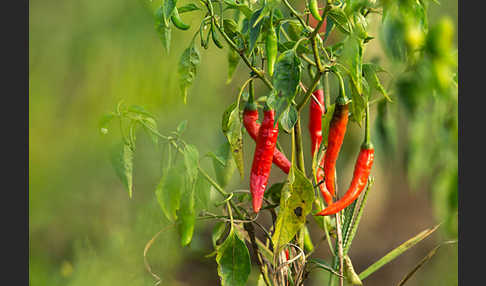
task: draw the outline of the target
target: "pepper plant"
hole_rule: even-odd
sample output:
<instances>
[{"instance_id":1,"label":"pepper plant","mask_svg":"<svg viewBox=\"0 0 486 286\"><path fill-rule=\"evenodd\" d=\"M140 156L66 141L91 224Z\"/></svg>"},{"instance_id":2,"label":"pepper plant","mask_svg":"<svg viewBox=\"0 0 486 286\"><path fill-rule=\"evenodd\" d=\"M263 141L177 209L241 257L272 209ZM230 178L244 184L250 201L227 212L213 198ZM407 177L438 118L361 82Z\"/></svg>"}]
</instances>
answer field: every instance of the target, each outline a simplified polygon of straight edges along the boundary
<instances>
[{"instance_id":1,"label":"pepper plant","mask_svg":"<svg viewBox=\"0 0 486 286\"><path fill-rule=\"evenodd\" d=\"M194 32L191 41L180 57L178 69L181 101L190 102L191 86L204 60L199 52L213 44L227 54L229 85L238 64L246 66L247 77L222 115L221 130L227 140L213 152L200 154L197 147L183 139L186 121L178 125L175 131L165 133L158 130L155 116L144 108L136 105L128 106L121 103L101 121L101 132L106 132L110 122L118 120L123 140L113 154L113 166L132 197L132 160L136 150L136 137L140 128L148 134L155 145L164 145L163 170L155 194L162 211L178 230L182 247L190 244L194 233L194 225L209 220L218 221L213 232L214 255L222 285L246 285L253 263L260 269L258 285L304 285L311 271L325 271L329 273L329 285L361 285L367 277L436 230L438 226L424 230L377 261L360 273L355 272L349 252L373 185L374 140L379 148L388 149L393 148L392 119L386 117L387 106L402 102L413 116L427 104L426 92L454 108L457 86L457 75L450 23L444 20L429 30L426 12L430 4L427 0L376 1L372 0L306 0L305 5L282 0L201 0L179 5L176 0L152 0L155 27L166 53L170 53L171 36L177 30ZM355 124L361 128L364 142L356 164L353 179L347 191L339 190L335 178L343 170L336 170L336 163L348 124ZM387 89L381 81L386 72L377 60L367 61L366 53L372 41L380 42L388 58L405 70L394 76ZM308 148L302 144L306 132L301 125L301 114L307 105L312 105L309 128L312 145ZM315 220L322 233L323 244L311 241L307 224L310 219ZM252 140L256 142L250 174L243 160L243 146L253 146ZM250 190L232 190L227 184L235 172ZM286 181L267 185L270 172L288 173ZM283 136L291 136L291 153L286 155L277 140ZM186 13L198 13L200 24L191 26L183 22ZM330 257L315 257L316 245L329 247ZM261 212L269 212L273 222L266 227L258 220ZM379 18L379 27L376 35L369 30L371 17ZM213 161L214 173L201 167L200 162L208 158ZM265 89L259 94L255 93L254 83L261 83ZM373 111L378 113L375 125L371 126L370 119ZM146 261L147 269L160 283L160 279ZM259 110L265 111L261 125L257 122ZM311 154L313 162L304 162L304 152ZM405 276L400 285L407 281L418 267ZM147 244L146 251L154 241L155 237Z\"/></svg>"}]
</instances>

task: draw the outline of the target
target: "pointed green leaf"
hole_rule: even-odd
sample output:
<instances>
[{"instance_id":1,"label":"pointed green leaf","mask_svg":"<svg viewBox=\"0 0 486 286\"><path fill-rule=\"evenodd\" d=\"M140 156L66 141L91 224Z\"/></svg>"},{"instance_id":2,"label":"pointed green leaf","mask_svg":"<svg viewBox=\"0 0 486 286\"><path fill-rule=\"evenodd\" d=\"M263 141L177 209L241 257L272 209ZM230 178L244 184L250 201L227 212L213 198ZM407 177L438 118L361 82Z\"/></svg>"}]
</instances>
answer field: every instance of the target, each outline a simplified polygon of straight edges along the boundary
<instances>
[{"instance_id":1,"label":"pointed green leaf","mask_svg":"<svg viewBox=\"0 0 486 286\"><path fill-rule=\"evenodd\" d=\"M157 130L157 124L156 122L153 118L149 117L148 117L141 120L144 129L150 137L152 142L157 146L159 137L158 136L159 134Z\"/></svg>"},{"instance_id":2,"label":"pointed green leaf","mask_svg":"<svg viewBox=\"0 0 486 286\"><path fill-rule=\"evenodd\" d=\"M262 21L259 21L255 26L255 22L257 21L261 14L264 9L265 8L261 8L253 13L250 19L249 24L249 48L247 52L248 56L249 55L251 54L260 35L262 28Z\"/></svg>"},{"instance_id":3,"label":"pointed green leaf","mask_svg":"<svg viewBox=\"0 0 486 286\"><path fill-rule=\"evenodd\" d=\"M389 102L393 102L392 101L385 89L382 85L377 75L377 72L382 71L384 71L381 67L375 64L371 63L367 63L362 65L362 69L363 71L364 77L368 83L369 83L371 88L378 90Z\"/></svg>"},{"instance_id":4,"label":"pointed green leaf","mask_svg":"<svg viewBox=\"0 0 486 286\"><path fill-rule=\"evenodd\" d=\"M236 169L235 161L231 160L232 156L231 147L229 143L226 140L222 145L221 144L215 154L211 154L214 168L216 176L216 179L219 185L224 188L228 183L232 177L233 174Z\"/></svg>"},{"instance_id":5,"label":"pointed green leaf","mask_svg":"<svg viewBox=\"0 0 486 286\"><path fill-rule=\"evenodd\" d=\"M154 14L155 22L155 29L159 35L159 37L161 40L164 48L167 53L171 52L170 51L171 33L171 26L167 23L165 21L164 10L162 6L157 9L156 10Z\"/></svg>"},{"instance_id":6,"label":"pointed green leaf","mask_svg":"<svg viewBox=\"0 0 486 286\"><path fill-rule=\"evenodd\" d=\"M209 208L209 204L210 202L212 189L210 184L203 176L199 175L198 176L196 181L195 190L195 205L196 213L204 209L208 209Z\"/></svg>"},{"instance_id":7,"label":"pointed green leaf","mask_svg":"<svg viewBox=\"0 0 486 286\"><path fill-rule=\"evenodd\" d=\"M285 185L282 191L280 205L280 211L278 215L274 234L272 238L275 252L280 251L283 246L292 240L299 230L305 225L306 217L312 210L312 203L314 199L314 192L312 183L308 180L302 172L293 166L289 174L289 183Z\"/></svg>"},{"instance_id":8,"label":"pointed green leaf","mask_svg":"<svg viewBox=\"0 0 486 286\"><path fill-rule=\"evenodd\" d=\"M338 27L340 31L346 34L350 34L351 32L349 21L346 14L345 13L341 8L337 7L334 7L328 11L328 18L330 18L334 24Z\"/></svg>"},{"instance_id":9,"label":"pointed green leaf","mask_svg":"<svg viewBox=\"0 0 486 286\"><path fill-rule=\"evenodd\" d=\"M280 122L282 128L289 134L292 130L297 121L298 117L298 113L296 109L293 105L290 105L288 109L283 113L281 118L279 122Z\"/></svg>"},{"instance_id":10,"label":"pointed green leaf","mask_svg":"<svg viewBox=\"0 0 486 286\"><path fill-rule=\"evenodd\" d=\"M299 83L301 79L301 63L299 58L296 54L294 50L289 50L279 55L275 65L275 69L273 77L273 83L274 87L277 92L281 92L281 95L286 98L289 102L294 99L297 92L297 88Z\"/></svg>"},{"instance_id":11,"label":"pointed green leaf","mask_svg":"<svg viewBox=\"0 0 486 286\"><path fill-rule=\"evenodd\" d=\"M178 124L180 125L178 125L176 130L179 135L182 135L185 130L186 130L187 124L187 120L183 120L183 121Z\"/></svg>"},{"instance_id":12,"label":"pointed green leaf","mask_svg":"<svg viewBox=\"0 0 486 286\"><path fill-rule=\"evenodd\" d=\"M165 26L169 26L170 20L170 18L176 7L177 0L164 0L163 7L163 18Z\"/></svg>"},{"instance_id":13,"label":"pointed green leaf","mask_svg":"<svg viewBox=\"0 0 486 286\"><path fill-rule=\"evenodd\" d=\"M238 53L232 49L229 49L227 58L228 60L228 75L226 83L229 84L231 81L234 73L237 67L240 60L240 57Z\"/></svg>"},{"instance_id":14,"label":"pointed green leaf","mask_svg":"<svg viewBox=\"0 0 486 286\"><path fill-rule=\"evenodd\" d=\"M194 145L188 144L187 144L184 149L184 164L187 171L187 175L189 180L193 182L196 180L199 172L198 170L199 164L199 153L197 149Z\"/></svg>"},{"instance_id":15,"label":"pointed green leaf","mask_svg":"<svg viewBox=\"0 0 486 286\"><path fill-rule=\"evenodd\" d=\"M217 252L216 261L218 265L218 274L220 277L223 286L242 286L246 285L251 269L250 255L245 243L239 238L236 232L231 229L230 233L224 242L218 247Z\"/></svg>"},{"instance_id":16,"label":"pointed green leaf","mask_svg":"<svg viewBox=\"0 0 486 286\"><path fill-rule=\"evenodd\" d=\"M197 69L200 63L200 54L195 45L195 41L192 41L190 46L184 51L180 59L178 68L180 88L183 94L184 102L186 104L187 96L187 90L192 84L194 80L197 73Z\"/></svg>"},{"instance_id":17,"label":"pointed green leaf","mask_svg":"<svg viewBox=\"0 0 486 286\"><path fill-rule=\"evenodd\" d=\"M129 193L129 198L132 198L132 188L133 180L132 176L133 170L133 155L134 157L133 151L130 146L122 142L114 146L111 155L111 162L114 169L116 173Z\"/></svg>"},{"instance_id":18,"label":"pointed green leaf","mask_svg":"<svg viewBox=\"0 0 486 286\"><path fill-rule=\"evenodd\" d=\"M246 3L236 3L236 1L234 0L224 0L224 3L228 5L228 9L236 9L238 10L245 15L245 17L249 19L252 15L252 11L248 6Z\"/></svg>"},{"instance_id":19,"label":"pointed green leaf","mask_svg":"<svg viewBox=\"0 0 486 286\"><path fill-rule=\"evenodd\" d=\"M405 242L393 250L371 265L359 274L359 278L362 280L366 278L370 275L375 272L388 263L400 255L404 252L411 248L434 232L439 226L438 225L430 229L426 229L415 236Z\"/></svg>"},{"instance_id":20,"label":"pointed green leaf","mask_svg":"<svg viewBox=\"0 0 486 286\"><path fill-rule=\"evenodd\" d=\"M158 203L161 207L163 213L170 221L175 222L177 218L177 211L180 207L180 203L184 181L184 170L179 164L169 169L164 169L162 177L155 191Z\"/></svg>"},{"instance_id":21,"label":"pointed green leaf","mask_svg":"<svg viewBox=\"0 0 486 286\"><path fill-rule=\"evenodd\" d=\"M229 142L235 163L238 168L240 175L241 179L245 178L244 177L243 153L242 132L242 124L239 113L239 107L237 101L229 106L226 110L223 115L222 124L222 130Z\"/></svg>"}]
</instances>

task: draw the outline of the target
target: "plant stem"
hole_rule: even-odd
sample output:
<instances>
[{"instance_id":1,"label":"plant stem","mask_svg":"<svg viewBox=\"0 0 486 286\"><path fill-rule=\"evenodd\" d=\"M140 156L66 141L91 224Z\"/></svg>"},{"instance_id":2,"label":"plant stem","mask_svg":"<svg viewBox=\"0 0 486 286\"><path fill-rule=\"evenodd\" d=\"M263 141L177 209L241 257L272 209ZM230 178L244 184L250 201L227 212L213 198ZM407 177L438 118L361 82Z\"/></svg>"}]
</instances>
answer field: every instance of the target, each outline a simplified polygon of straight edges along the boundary
<instances>
[{"instance_id":1,"label":"plant stem","mask_svg":"<svg viewBox=\"0 0 486 286\"><path fill-rule=\"evenodd\" d=\"M311 85L307 90L301 102L299 102L296 108L299 113L303 108L305 105L309 100L311 96L313 91L314 91L318 84L321 76L322 76L322 72L318 71L315 76Z\"/></svg>"},{"instance_id":2,"label":"plant stem","mask_svg":"<svg viewBox=\"0 0 486 286\"><path fill-rule=\"evenodd\" d=\"M303 151L302 136L302 132L300 122L300 114L296 115L298 116L296 124L294 125L295 145L295 151L297 156L296 161L297 168L305 174L304 156Z\"/></svg>"},{"instance_id":3,"label":"plant stem","mask_svg":"<svg viewBox=\"0 0 486 286\"><path fill-rule=\"evenodd\" d=\"M343 273L343 243L342 238L341 223L340 212L339 212L337 213L336 214L336 222L337 242L338 247L339 267L339 272L341 276L339 277L340 281L340 286L344 286Z\"/></svg>"}]
</instances>

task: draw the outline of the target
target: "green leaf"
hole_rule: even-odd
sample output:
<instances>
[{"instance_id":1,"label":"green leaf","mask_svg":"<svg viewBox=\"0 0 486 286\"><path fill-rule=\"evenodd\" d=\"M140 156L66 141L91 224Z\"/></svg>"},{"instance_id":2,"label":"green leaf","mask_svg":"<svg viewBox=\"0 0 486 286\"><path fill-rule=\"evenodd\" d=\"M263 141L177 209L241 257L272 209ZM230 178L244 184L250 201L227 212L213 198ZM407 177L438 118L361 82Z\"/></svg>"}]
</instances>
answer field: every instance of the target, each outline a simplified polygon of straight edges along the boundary
<instances>
[{"instance_id":1,"label":"green leaf","mask_svg":"<svg viewBox=\"0 0 486 286\"><path fill-rule=\"evenodd\" d=\"M224 0L224 3L228 5L228 9L236 9L238 10L245 15L246 18L250 18L252 15L252 11L248 6L247 4L243 3L236 3L236 1L234 0Z\"/></svg>"},{"instance_id":2,"label":"green leaf","mask_svg":"<svg viewBox=\"0 0 486 286\"><path fill-rule=\"evenodd\" d=\"M222 145L221 144L215 154L211 154L213 161L213 165L215 172L217 181L220 186L224 188L228 183L232 177L233 174L236 169L235 161L231 160L232 154L230 145L226 140Z\"/></svg>"},{"instance_id":3,"label":"green leaf","mask_svg":"<svg viewBox=\"0 0 486 286\"><path fill-rule=\"evenodd\" d=\"M303 29L303 28L299 21L295 19L291 19L287 21L287 32L290 38L294 41L296 41L300 39Z\"/></svg>"},{"instance_id":4,"label":"green leaf","mask_svg":"<svg viewBox=\"0 0 486 286\"><path fill-rule=\"evenodd\" d=\"M184 102L186 104L187 96L187 90L189 86L191 86L194 80L197 73L197 69L200 63L200 56L199 52L196 47L194 41L192 41L190 46L186 49L184 51L180 59L179 64L178 71L180 79L180 88L183 94Z\"/></svg>"},{"instance_id":5,"label":"green leaf","mask_svg":"<svg viewBox=\"0 0 486 286\"><path fill-rule=\"evenodd\" d=\"M364 77L371 87L377 90L390 102L392 102L392 101L388 94L382 85L377 75L377 72L384 71L381 67L375 64L371 63L367 63L362 65L362 69L363 71Z\"/></svg>"},{"instance_id":6,"label":"green leaf","mask_svg":"<svg viewBox=\"0 0 486 286\"><path fill-rule=\"evenodd\" d=\"M165 16L164 15L164 11L162 7L159 7L155 12L154 16L155 18L155 29L159 35L159 37L161 40L164 48L167 53L171 52L170 51L171 33L171 27L170 25L165 23L164 20Z\"/></svg>"},{"instance_id":7,"label":"green leaf","mask_svg":"<svg viewBox=\"0 0 486 286\"><path fill-rule=\"evenodd\" d=\"M187 171L187 175L189 180L193 183L197 178L198 174L199 160L199 153L197 149L194 145L188 144L185 147L183 155L184 157L184 164Z\"/></svg>"},{"instance_id":8,"label":"green leaf","mask_svg":"<svg viewBox=\"0 0 486 286\"><path fill-rule=\"evenodd\" d=\"M229 142L235 163L238 168L240 175L241 179L245 178L244 177L243 148L242 137L242 123L240 117L239 110L239 106L237 101L229 106L226 110L223 115L222 124L222 130Z\"/></svg>"},{"instance_id":9,"label":"green leaf","mask_svg":"<svg viewBox=\"0 0 486 286\"><path fill-rule=\"evenodd\" d=\"M251 16L249 23L249 48L247 52L248 56L249 55L251 54L260 35L262 28L262 21L258 22L254 27L255 22L257 21L261 14L264 8L261 8L253 13Z\"/></svg>"},{"instance_id":10,"label":"green leaf","mask_svg":"<svg viewBox=\"0 0 486 286\"><path fill-rule=\"evenodd\" d=\"M346 14L345 13L341 8L337 7L334 7L328 11L328 16L340 31L346 34L350 34L351 32L351 26L348 19Z\"/></svg>"},{"instance_id":11,"label":"green leaf","mask_svg":"<svg viewBox=\"0 0 486 286\"><path fill-rule=\"evenodd\" d=\"M195 208L197 212L198 212L204 209L208 209L211 197L211 193L212 189L210 184L203 176L199 175L198 176L195 185Z\"/></svg>"},{"instance_id":12,"label":"green leaf","mask_svg":"<svg viewBox=\"0 0 486 286\"><path fill-rule=\"evenodd\" d=\"M226 240L218 247L217 252L216 261L218 265L218 274L220 277L223 286L242 286L246 285L251 269L250 255L245 243L239 238L236 232L232 228Z\"/></svg>"},{"instance_id":13,"label":"green leaf","mask_svg":"<svg viewBox=\"0 0 486 286\"><path fill-rule=\"evenodd\" d=\"M216 248L221 243L220 241L226 229L227 223L221 221L216 223L213 229L211 237L212 239L213 247Z\"/></svg>"},{"instance_id":14,"label":"green leaf","mask_svg":"<svg viewBox=\"0 0 486 286\"><path fill-rule=\"evenodd\" d=\"M272 241L274 245L274 250L277 254L283 246L290 242L300 229L305 225L306 217L311 211L314 198L314 192L312 183L308 180L302 172L293 166L289 174L289 183L285 185L282 191L280 203L280 211L278 215L274 234L272 238Z\"/></svg>"},{"instance_id":15,"label":"green leaf","mask_svg":"<svg viewBox=\"0 0 486 286\"><path fill-rule=\"evenodd\" d=\"M279 56L275 65L275 69L273 77L273 81L274 89L277 94L280 92L282 97L285 99L284 104L284 108L280 111L276 108L276 121L278 121L281 113L286 109L288 104L293 100L296 95L298 85L301 79L301 64L300 60L296 54L294 50L288 50ZM282 104L282 99L277 103Z\"/></svg>"},{"instance_id":16,"label":"green leaf","mask_svg":"<svg viewBox=\"0 0 486 286\"><path fill-rule=\"evenodd\" d=\"M195 4L193 3L189 3L185 5L178 8L179 15L180 14L197 10L201 10L202 9Z\"/></svg>"},{"instance_id":17,"label":"green leaf","mask_svg":"<svg viewBox=\"0 0 486 286\"><path fill-rule=\"evenodd\" d=\"M175 222L177 218L177 210L179 209L182 192L182 187L184 183L184 170L179 164L169 169L164 169L162 177L155 191L158 202L161 207L162 211L169 221Z\"/></svg>"},{"instance_id":18,"label":"green leaf","mask_svg":"<svg viewBox=\"0 0 486 286\"><path fill-rule=\"evenodd\" d=\"M164 23L166 27L169 26L170 20L170 18L176 7L177 0L164 0L163 7L163 17Z\"/></svg>"},{"instance_id":19,"label":"green leaf","mask_svg":"<svg viewBox=\"0 0 486 286\"><path fill-rule=\"evenodd\" d=\"M347 254L344 258L345 266L344 268L345 272L345 276L349 282L353 285L363 285L362 281L360 279L356 273L352 264L351 260Z\"/></svg>"},{"instance_id":20,"label":"green leaf","mask_svg":"<svg viewBox=\"0 0 486 286\"><path fill-rule=\"evenodd\" d=\"M114 169L117 175L129 193L129 198L132 198L133 179L132 174L133 176L133 155L134 157L133 151L130 146L122 142L116 145L115 145L112 151L111 156L111 162Z\"/></svg>"},{"instance_id":21,"label":"green leaf","mask_svg":"<svg viewBox=\"0 0 486 286\"><path fill-rule=\"evenodd\" d=\"M191 241L193 236L195 223L196 219L195 202L195 181L190 178L186 178L184 184L184 188L183 193L181 197L180 207L177 213L178 219L180 222L178 225L178 229L180 237L181 245L184 246L188 245ZM188 153L187 150L184 155Z\"/></svg>"},{"instance_id":22,"label":"green leaf","mask_svg":"<svg viewBox=\"0 0 486 286\"><path fill-rule=\"evenodd\" d=\"M265 198L269 198L271 199L273 203L279 203L281 198L281 192L284 186L285 186L285 182L280 182L272 185L269 189L264 192L264 196Z\"/></svg>"},{"instance_id":23,"label":"green leaf","mask_svg":"<svg viewBox=\"0 0 486 286\"><path fill-rule=\"evenodd\" d=\"M141 120L144 129L150 137L152 142L157 146L159 137L158 136L159 134L157 130L157 124L155 120L152 118L148 117L146 118Z\"/></svg>"},{"instance_id":24,"label":"green leaf","mask_svg":"<svg viewBox=\"0 0 486 286\"><path fill-rule=\"evenodd\" d=\"M240 61L240 57L238 53L232 49L229 49L228 52L228 58L227 56L228 62L228 75L227 79L226 84L229 84L231 81L233 77L233 75Z\"/></svg>"},{"instance_id":25,"label":"green leaf","mask_svg":"<svg viewBox=\"0 0 486 286\"><path fill-rule=\"evenodd\" d=\"M296 109L293 105L290 105L288 109L283 113L281 118L280 121L281 127L289 134L292 130L297 121L298 117L298 113Z\"/></svg>"},{"instance_id":26,"label":"green leaf","mask_svg":"<svg viewBox=\"0 0 486 286\"><path fill-rule=\"evenodd\" d=\"M182 123L181 121L177 127L176 132L180 135L182 135L185 130L186 130L187 124L187 120L183 120Z\"/></svg>"},{"instance_id":27,"label":"green leaf","mask_svg":"<svg viewBox=\"0 0 486 286\"><path fill-rule=\"evenodd\" d=\"M439 226L438 225L430 229L426 229L415 236L405 242L393 250L371 265L359 274L359 279L363 280L400 255L404 252L411 248L424 239L434 232Z\"/></svg>"}]
</instances>

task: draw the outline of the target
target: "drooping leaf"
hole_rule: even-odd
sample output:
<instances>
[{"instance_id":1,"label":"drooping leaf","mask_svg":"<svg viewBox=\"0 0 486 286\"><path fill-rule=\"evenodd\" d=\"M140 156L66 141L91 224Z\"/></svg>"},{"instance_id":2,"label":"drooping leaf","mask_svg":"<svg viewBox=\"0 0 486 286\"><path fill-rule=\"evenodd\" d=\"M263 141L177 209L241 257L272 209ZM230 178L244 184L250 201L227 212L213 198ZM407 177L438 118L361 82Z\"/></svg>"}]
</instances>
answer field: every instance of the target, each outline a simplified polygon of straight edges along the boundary
<instances>
[{"instance_id":1,"label":"drooping leaf","mask_svg":"<svg viewBox=\"0 0 486 286\"><path fill-rule=\"evenodd\" d=\"M164 48L167 53L171 52L170 51L171 33L171 27L167 22L166 24L164 18L165 20L164 10L162 6L157 9L156 10L154 14L155 22L155 29L159 35L159 37L161 40Z\"/></svg>"},{"instance_id":2,"label":"drooping leaf","mask_svg":"<svg viewBox=\"0 0 486 286\"><path fill-rule=\"evenodd\" d=\"M299 83L301 79L301 62L294 50L289 50L279 55L275 67L275 71L273 77L273 83L274 87L277 92L281 92L281 95L286 98L289 102L294 98L297 92L297 88Z\"/></svg>"},{"instance_id":3,"label":"drooping leaf","mask_svg":"<svg viewBox=\"0 0 486 286\"><path fill-rule=\"evenodd\" d=\"M180 203L184 181L184 169L180 164L176 164L175 166L169 169L164 169L161 179L155 191L158 203L161 207L162 211L167 218L169 220L173 222L177 221L177 211L180 207Z\"/></svg>"},{"instance_id":4,"label":"drooping leaf","mask_svg":"<svg viewBox=\"0 0 486 286\"><path fill-rule=\"evenodd\" d=\"M169 26L171 16L174 11L176 7L177 0L164 0L163 5L163 17L164 23L166 27Z\"/></svg>"},{"instance_id":5,"label":"drooping leaf","mask_svg":"<svg viewBox=\"0 0 486 286\"><path fill-rule=\"evenodd\" d=\"M197 178L199 171L198 172L199 162L199 153L197 149L194 145L188 144L187 144L184 149L184 154L183 152L184 159L184 163L187 173L188 178L191 182L195 182Z\"/></svg>"},{"instance_id":6,"label":"drooping leaf","mask_svg":"<svg viewBox=\"0 0 486 286\"><path fill-rule=\"evenodd\" d=\"M231 81L233 77L233 75L237 67L240 60L240 57L238 53L232 49L229 49L227 58L228 60L228 75L226 83L229 84Z\"/></svg>"},{"instance_id":7,"label":"drooping leaf","mask_svg":"<svg viewBox=\"0 0 486 286\"><path fill-rule=\"evenodd\" d=\"M141 120L144 129L150 137L152 142L156 147L158 144L159 134L157 130L157 125L156 121L152 118L150 117L148 117Z\"/></svg>"},{"instance_id":8,"label":"drooping leaf","mask_svg":"<svg viewBox=\"0 0 486 286\"><path fill-rule=\"evenodd\" d=\"M237 101L229 106L226 110L223 115L222 124L222 130L229 142L235 163L238 168L240 175L241 179L245 178L244 177L243 148L242 137L242 123L240 117L239 110L239 106Z\"/></svg>"},{"instance_id":9,"label":"drooping leaf","mask_svg":"<svg viewBox=\"0 0 486 286\"><path fill-rule=\"evenodd\" d=\"M280 211L278 215L274 234L272 238L274 249L276 253L281 250L281 247L290 242L300 229L305 225L306 217L311 211L314 198L314 192L312 183L307 179L303 173L299 170L294 165L289 173L289 183L284 186L282 190L280 204Z\"/></svg>"},{"instance_id":10,"label":"drooping leaf","mask_svg":"<svg viewBox=\"0 0 486 286\"><path fill-rule=\"evenodd\" d=\"M287 133L291 132L298 118L298 113L294 105L290 105L288 109L283 113L281 118L280 121L281 126Z\"/></svg>"},{"instance_id":11,"label":"drooping leaf","mask_svg":"<svg viewBox=\"0 0 486 286\"><path fill-rule=\"evenodd\" d=\"M127 111L133 113L140 115L142 118L146 118L147 117L155 119L156 118L155 115L150 112L143 107L138 105L132 105L128 107Z\"/></svg>"},{"instance_id":12,"label":"drooping leaf","mask_svg":"<svg viewBox=\"0 0 486 286\"><path fill-rule=\"evenodd\" d=\"M208 181L201 175L198 175L195 186L195 205L196 213L202 210L203 209L208 209L211 197L212 188Z\"/></svg>"},{"instance_id":13,"label":"drooping leaf","mask_svg":"<svg viewBox=\"0 0 486 286\"><path fill-rule=\"evenodd\" d=\"M133 178L133 155L134 157L133 151L130 146L122 142L116 145L115 145L112 151L111 156L111 162L114 169L117 175L129 193L129 198L132 198Z\"/></svg>"},{"instance_id":14,"label":"drooping leaf","mask_svg":"<svg viewBox=\"0 0 486 286\"><path fill-rule=\"evenodd\" d=\"M351 32L351 26L348 19L346 14L345 13L341 8L337 7L334 7L328 11L328 19L331 19L334 24L338 27L340 31L346 34L350 34Z\"/></svg>"},{"instance_id":15,"label":"drooping leaf","mask_svg":"<svg viewBox=\"0 0 486 286\"><path fill-rule=\"evenodd\" d=\"M216 176L216 179L219 185L224 188L228 183L236 169L235 161L230 158L232 158L231 145L226 141L220 145L215 153L211 154L214 168Z\"/></svg>"},{"instance_id":16,"label":"drooping leaf","mask_svg":"<svg viewBox=\"0 0 486 286\"><path fill-rule=\"evenodd\" d=\"M255 23L259 18L264 8L260 8L262 9L257 10L252 14L250 19L249 22L249 47L247 53L249 55L251 54L260 35L262 28L262 21L258 22L255 26Z\"/></svg>"},{"instance_id":17,"label":"drooping leaf","mask_svg":"<svg viewBox=\"0 0 486 286\"><path fill-rule=\"evenodd\" d=\"M195 45L195 41L192 41L190 46L184 51L180 59L178 68L180 88L183 94L184 102L186 104L187 96L187 90L192 84L194 80L197 73L197 69L200 63L200 54Z\"/></svg>"},{"instance_id":18,"label":"drooping leaf","mask_svg":"<svg viewBox=\"0 0 486 286\"><path fill-rule=\"evenodd\" d=\"M221 284L224 286L242 286L246 285L251 269L250 255L245 243L239 238L236 232L232 228L225 241L218 247L217 252L216 261L218 265L218 274L221 279Z\"/></svg>"},{"instance_id":19,"label":"drooping leaf","mask_svg":"<svg viewBox=\"0 0 486 286\"><path fill-rule=\"evenodd\" d=\"M178 125L176 130L179 135L182 135L185 130L187 126L187 120L183 120L183 121L178 124L180 125Z\"/></svg>"}]
</instances>

